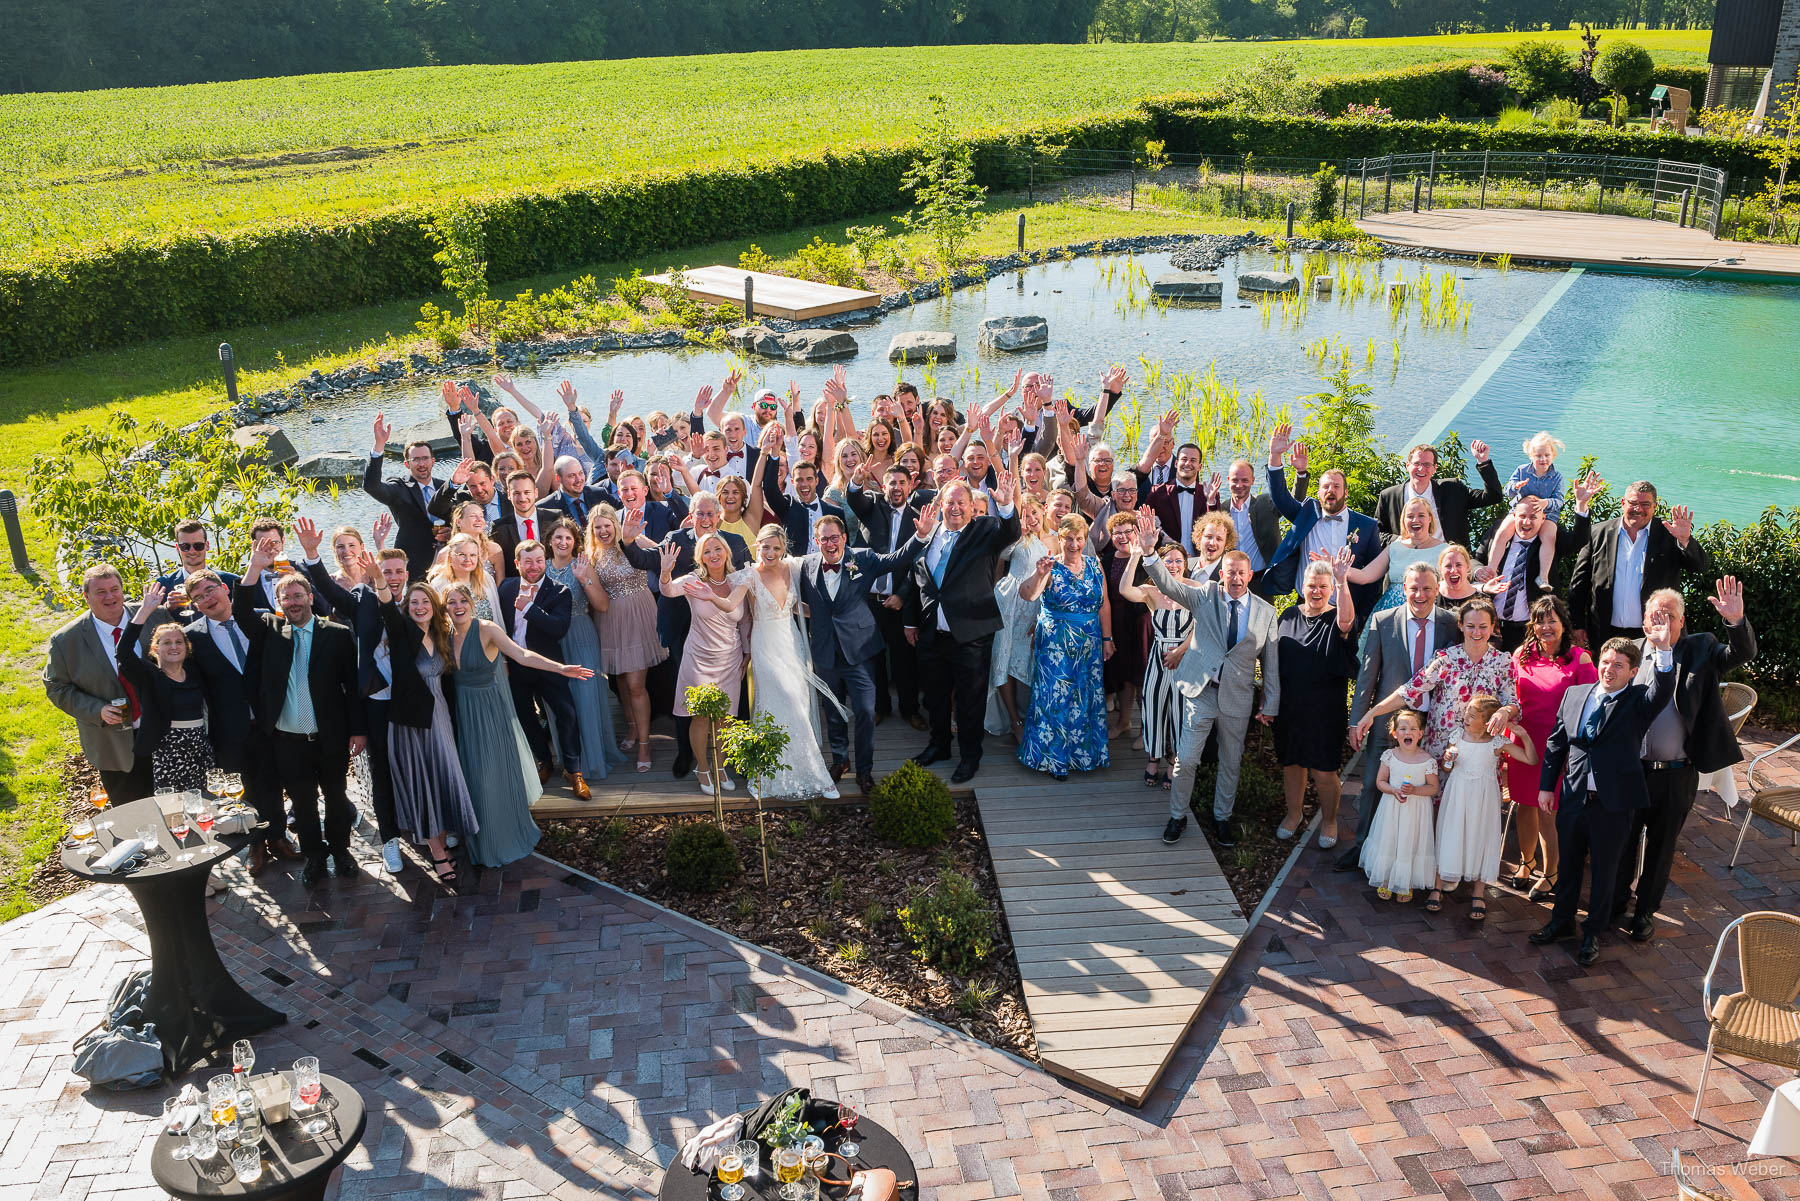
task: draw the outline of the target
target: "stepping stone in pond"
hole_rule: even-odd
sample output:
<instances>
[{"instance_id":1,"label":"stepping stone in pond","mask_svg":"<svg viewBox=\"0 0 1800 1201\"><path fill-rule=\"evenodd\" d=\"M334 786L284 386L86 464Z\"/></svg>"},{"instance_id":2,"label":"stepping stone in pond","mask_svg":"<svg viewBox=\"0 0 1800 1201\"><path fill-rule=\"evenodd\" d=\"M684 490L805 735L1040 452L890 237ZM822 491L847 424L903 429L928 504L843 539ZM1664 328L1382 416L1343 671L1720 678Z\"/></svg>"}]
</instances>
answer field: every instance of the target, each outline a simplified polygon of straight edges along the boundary
<instances>
[{"instance_id":1,"label":"stepping stone in pond","mask_svg":"<svg viewBox=\"0 0 1800 1201\"><path fill-rule=\"evenodd\" d=\"M1222 295L1222 284L1219 276L1211 272L1185 271L1161 275L1152 284L1151 290L1153 296L1174 300L1220 300Z\"/></svg>"},{"instance_id":2,"label":"stepping stone in pond","mask_svg":"<svg viewBox=\"0 0 1800 1201\"><path fill-rule=\"evenodd\" d=\"M957 353L957 339L955 334L947 331L910 331L896 334L891 339L888 355L890 362L901 363L922 364L932 359L941 362L955 360Z\"/></svg>"},{"instance_id":3,"label":"stepping stone in pond","mask_svg":"<svg viewBox=\"0 0 1800 1201\"><path fill-rule=\"evenodd\" d=\"M1238 292L1273 293L1289 293L1298 294L1300 287L1299 277L1293 273L1272 271L1244 271L1237 275Z\"/></svg>"},{"instance_id":4,"label":"stepping stone in pond","mask_svg":"<svg viewBox=\"0 0 1800 1201\"><path fill-rule=\"evenodd\" d=\"M370 458L365 454L357 454L351 451L335 450L310 455L299 461L296 467L297 474L304 479L322 482L337 481L361 481Z\"/></svg>"},{"instance_id":5,"label":"stepping stone in pond","mask_svg":"<svg viewBox=\"0 0 1800 1201\"><path fill-rule=\"evenodd\" d=\"M980 324L978 342L982 348L1003 352L1016 352L1045 348L1049 342L1047 320L1039 316L1013 316L986 319Z\"/></svg>"}]
</instances>

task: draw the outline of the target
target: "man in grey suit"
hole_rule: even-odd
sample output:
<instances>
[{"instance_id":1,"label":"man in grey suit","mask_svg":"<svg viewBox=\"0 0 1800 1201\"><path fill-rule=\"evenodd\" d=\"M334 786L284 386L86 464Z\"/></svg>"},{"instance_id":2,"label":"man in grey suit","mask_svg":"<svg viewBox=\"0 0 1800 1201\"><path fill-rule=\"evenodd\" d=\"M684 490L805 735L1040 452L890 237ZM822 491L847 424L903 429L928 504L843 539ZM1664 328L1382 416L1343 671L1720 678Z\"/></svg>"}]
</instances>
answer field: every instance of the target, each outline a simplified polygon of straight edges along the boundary
<instances>
[{"instance_id":1,"label":"man in grey suit","mask_svg":"<svg viewBox=\"0 0 1800 1201\"><path fill-rule=\"evenodd\" d=\"M119 678L115 653L128 622L121 576L111 564L101 563L89 567L82 576L82 591L88 610L52 634L42 677L50 702L75 719L83 755L98 773L112 804L121 804L151 795L153 785L150 760L134 758L133 741L137 706L130 687Z\"/></svg>"},{"instance_id":2,"label":"man in grey suit","mask_svg":"<svg viewBox=\"0 0 1800 1201\"><path fill-rule=\"evenodd\" d=\"M1191 647L1172 669L1182 708L1180 741L1171 780L1171 812L1162 840L1173 844L1185 831L1192 790L1192 772L1210 733L1217 732L1219 762L1212 810L1216 839L1221 847L1235 846L1232 815L1245 738L1253 707L1257 661L1262 659L1263 703L1256 719L1268 725L1277 713L1280 699L1275 610L1267 601L1250 593L1251 565L1247 555L1234 549L1221 560L1218 581L1196 585L1173 578L1155 554L1161 532L1155 516L1141 512L1138 525L1138 546L1151 581L1171 600L1192 610L1194 617Z\"/></svg>"},{"instance_id":3,"label":"man in grey suit","mask_svg":"<svg viewBox=\"0 0 1800 1201\"><path fill-rule=\"evenodd\" d=\"M1429 563L1417 562L1408 567L1402 583L1407 602L1377 614L1371 621L1351 708L1351 742L1357 744L1356 725L1370 707L1406 684L1417 670L1439 653L1461 642L1461 633L1453 614L1436 606L1440 583L1436 570ZM1359 797L1356 835L1334 860L1334 871L1350 871L1358 866L1361 842L1368 836L1379 801L1377 781L1380 756L1391 745L1385 725L1377 722L1362 749L1362 789Z\"/></svg>"}]
</instances>

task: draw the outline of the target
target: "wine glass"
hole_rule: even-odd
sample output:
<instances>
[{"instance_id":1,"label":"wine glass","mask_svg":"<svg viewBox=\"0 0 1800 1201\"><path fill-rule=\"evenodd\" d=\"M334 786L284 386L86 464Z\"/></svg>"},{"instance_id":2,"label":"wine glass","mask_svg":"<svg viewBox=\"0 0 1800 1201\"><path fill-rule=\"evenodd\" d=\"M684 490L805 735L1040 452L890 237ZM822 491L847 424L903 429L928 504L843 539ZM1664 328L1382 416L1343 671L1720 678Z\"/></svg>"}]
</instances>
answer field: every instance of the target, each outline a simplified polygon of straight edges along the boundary
<instances>
[{"instance_id":1,"label":"wine glass","mask_svg":"<svg viewBox=\"0 0 1800 1201\"><path fill-rule=\"evenodd\" d=\"M241 1069L246 1079L250 1076L255 1062L255 1053L251 1043L247 1040L241 1039L234 1042L232 1048L232 1057L234 1066Z\"/></svg>"},{"instance_id":2,"label":"wine glass","mask_svg":"<svg viewBox=\"0 0 1800 1201\"><path fill-rule=\"evenodd\" d=\"M163 1106L164 1132L171 1135L185 1135L193 1126L200 1116L197 1106L184 1102L183 1097L179 1095L166 1099ZM191 1143L184 1137L172 1153L172 1159L185 1160L193 1157L195 1152Z\"/></svg>"},{"instance_id":3,"label":"wine glass","mask_svg":"<svg viewBox=\"0 0 1800 1201\"><path fill-rule=\"evenodd\" d=\"M774 1168L776 1179L780 1186L777 1192L783 1201L801 1201L801 1191L799 1183L804 1173L804 1163L800 1147L795 1143L777 1149L774 1154Z\"/></svg>"},{"instance_id":4,"label":"wine glass","mask_svg":"<svg viewBox=\"0 0 1800 1201\"><path fill-rule=\"evenodd\" d=\"M90 790L88 799L91 806L96 812L94 824L96 830L110 832L114 826L114 821L104 813L110 804L110 798L104 784L96 784Z\"/></svg>"},{"instance_id":5,"label":"wine glass","mask_svg":"<svg viewBox=\"0 0 1800 1201\"><path fill-rule=\"evenodd\" d=\"M93 821L89 818L83 817L76 820L70 827L70 836L76 844L89 844L95 837L95 829Z\"/></svg>"},{"instance_id":6,"label":"wine glass","mask_svg":"<svg viewBox=\"0 0 1800 1201\"><path fill-rule=\"evenodd\" d=\"M184 806L167 815L167 822L170 833L181 852L176 858L177 862L185 863L193 861L193 853L186 849L185 839L188 831L188 819Z\"/></svg>"},{"instance_id":7,"label":"wine glass","mask_svg":"<svg viewBox=\"0 0 1800 1201\"><path fill-rule=\"evenodd\" d=\"M204 799L197 796L190 803L189 817L199 829L204 842L211 842L210 833L214 823L215 815L211 805Z\"/></svg>"},{"instance_id":8,"label":"wine glass","mask_svg":"<svg viewBox=\"0 0 1800 1201\"><path fill-rule=\"evenodd\" d=\"M741 1183L745 1173L744 1161L734 1145L721 1156L716 1166L716 1173L721 1185L719 1195L722 1201L741 1201L746 1192Z\"/></svg>"},{"instance_id":9,"label":"wine glass","mask_svg":"<svg viewBox=\"0 0 1800 1201\"><path fill-rule=\"evenodd\" d=\"M301 1131L309 1136L315 1137L326 1130L328 1123L320 1105L323 1095L318 1058L309 1056L296 1060L293 1066L296 1109L316 1112L301 1124Z\"/></svg>"},{"instance_id":10,"label":"wine glass","mask_svg":"<svg viewBox=\"0 0 1800 1201\"><path fill-rule=\"evenodd\" d=\"M860 1116L858 1108L850 1102L840 1101L838 1106L839 1118L839 1126L845 1131L845 1138L839 1142L838 1153L849 1159L855 1158L860 1150L860 1145L854 1138L855 1129Z\"/></svg>"},{"instance_id":11,"label":"wine glass","mask_svg":"<svg viewBox=\"0 0 1800 1201\"><path fill-rule=\"evenodd\" d=\"M222 794L235 801L242 797L244 790L242 777L234 773L225 773Z\"/></svg>"}]
</instances>

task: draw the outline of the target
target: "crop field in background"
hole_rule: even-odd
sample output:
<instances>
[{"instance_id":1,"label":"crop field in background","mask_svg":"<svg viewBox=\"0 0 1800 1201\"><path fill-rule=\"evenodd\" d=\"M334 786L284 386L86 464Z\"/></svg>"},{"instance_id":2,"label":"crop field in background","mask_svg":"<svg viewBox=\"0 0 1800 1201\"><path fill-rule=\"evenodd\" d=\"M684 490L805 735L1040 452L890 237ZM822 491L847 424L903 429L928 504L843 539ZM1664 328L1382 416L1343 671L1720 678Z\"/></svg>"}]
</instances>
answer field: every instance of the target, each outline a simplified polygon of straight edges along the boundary
<instances>
[{"instance_id":1,"label":"crop field in background","mask_svg":"<svg viewBox=\"0 0 1800 1201\"><path fill-rule=\"evenodd\" d=\"M907 139L929 112L931 93L945 93L959 124L969 133L1128 107L1143 96L1207 86L1279 45L1294 46L1309 73L1351 73L1467 57L1499 57L1514 40L1548 36L1578 46L1574 32L1297 42L987 46L801 51L514 66L433 67L157 88L3 96L0 105L0 263L126 236L241 229L274 220L367 211L403 202L501 193L525 186L590 181L643 170L771 159L786 153ZM1704 30L1603 33L1647 46L1661 63L1702 64L1710 34Z\"/></svg>"}]
</instances>

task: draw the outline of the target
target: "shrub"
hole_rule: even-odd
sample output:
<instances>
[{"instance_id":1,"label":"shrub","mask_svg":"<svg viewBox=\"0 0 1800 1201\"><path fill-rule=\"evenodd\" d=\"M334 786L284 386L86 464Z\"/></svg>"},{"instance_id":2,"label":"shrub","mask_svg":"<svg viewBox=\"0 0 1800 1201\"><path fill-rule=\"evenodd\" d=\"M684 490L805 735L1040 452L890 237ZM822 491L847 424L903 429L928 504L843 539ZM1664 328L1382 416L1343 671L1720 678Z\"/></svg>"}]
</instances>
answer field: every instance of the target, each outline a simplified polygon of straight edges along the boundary
<instances>
[{"instance_id":1,"label":"shrub","mask_svg":"<svg viewBox=\"0 0 1800 1201\"><path fill-rule=\"evenodd\" d=\"M1511 86L1523 102L1529 103L1555 96L1572 96L1574 92L1574 60L1572 55L1557 43L1542 39L1520 41L1510 47L1504 56L1505 72Z\"/></svg>"},{"instance_id":2,"label":"shrub","mask_svg":"<svg viewBox=\"0 0 1800 1201\"><path fill-rule=\"evenodd\" d=\"M741 869L736 847L722 829L711 823L701 822L678 827L670 837L666 848L665 863L669 880L673 886L687 892L711 892L736 878Z\"/></svg>"},{"instance_id":3,"label":"shrub","mask_svg":"<svg viewBox=\"0 0 1800 1201\"><path fill-rule=\"evenodd\" d=\"M857 251L859 259L864 266L871 265L874 261L878 246L886 236L888 231L884 224L850 226L846 228L846 236Z\"/></svg>"},{"instance_id":4,"label":"shrub","mask_svg":"<svg viewBox=\"0 0 1800 1201\"><path fill-rule=\"evenodd\" d=\"M1300 60L1296 51L1283 49L1261 56L1252 63L1229 72L1220 84L1230 109L1248 113L1300 115L1316 110L1321 102L1321 87L1319 83L1300 74Z\"/></svg>"},{"instance_id":5,"label":"shrub","mask_svg":"<svg viewBox=\"0 0 1800 1201\"><path fill-rule=\"evenodd\" d=\"M907 762L876 785L870 796L871 820L876 833L882 837L906 846L923 847L940 843L955 825L955 810L949 789L942 779L917 763Z\"/></svg>"},{"instance_id":6,"label":"shrub","mask_svg":"<svg viewBox=\"0 0 1800 1201\"><path fill-rule=\"evenodd\" d=\"M441 309L433 302L426 302L421 309L421 319L414 324L420 334L430 339L441 349L448 350L460 346L464 325L463 321L451 312Z\"/></svg>"},{"instance_id":7,"label":"shrub","mask_svg":"<svg viewBox=\"0 0 1800 1201\"><path fill-rule=\"evenodd\" d=\"M743 270L762 273L769 273L773 271L776 262L758 245L753 243L748 250L741 252L739 258L740 266Z\"/></svg>"},{"instance_id":8,"label":"shrub","mask_svg":"<svg viewBox=\"0 0 1800 1201\"><path fill-rule=\"evenodd\" d=\"M993 954L998 940L998 919L996 913L967 878L948 866L941 869L934 884L915 895L896 915L913 946L913 955L923 962L963 977L977 971Z\"/></svg>"},{"instance_id":9,"label":"shrub","mask_svg":"<svg viewBox=\"0 0 1800 1201\"><path fill-rule=\"evenodd\" d=\"M827 242L816 236L813 242L796 252L798 271L804 277L842 287L862 287L863 281L857 271L858 263L853 248Z\"/></svg>"},{"instance_id":10,"label":"shrub","mask_svg":"<svg viewBox=\"0 0 1800 1201\"><path fill-rule=\"evenodd\" d=\"M1656 66L1649 52L1641 46L1631 42L1611 41L1599 57L1594 69L1594 79L1603 87L1632 101L1642 100L1656 71Z\"/></svg>"},{"instance_id":11,"label":"shrub","mask_svg":"<svg viewBox=\"0 0 1800 1201\"><path fill-rule=\"evenodd\" d=\"M1495 128L1503 130L1528 128L1536 123L1536 115L1529 110L1516 107L1507 107L1499 113L1494 123Z\"/></svg>"},{"instance_id":12,"label":"shrub","mask_svg":"<svg viewBox=\"0 0 1800 1201\"><path fill-rule=\"evenodd\" d=\"M1313 175L1315 192L1310 209L1311 222L1329 222L1338 216L1341 191L1340 173L1335 165L1323 163Z\"/></svg>"},{"instance_id":13,"label":"shrub","mask_svg":"<svg viewBox=\"0 0 1800 1201\"><path fill-rule=\"evenodd\" d=\"M1547 128L1559 131L1579 129L1581 117L1579 104L1573 99L1560 97L1547 100L1535 113L1538 122Z\"/></svg>"},{"instance_id":14,"label":"shrub","mask_svg":"<svg viewBox=\"0 0 1800 1201\"><path fill-rule=\"evenodd\" d=\"M1491 115L1504 106L1512 90L1508 78L1503 70L1478 63L1470 67L1467 73L1470 87L1481 115Z\"/></svg>"}]
</instances>

